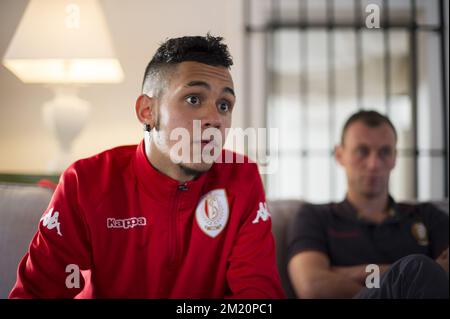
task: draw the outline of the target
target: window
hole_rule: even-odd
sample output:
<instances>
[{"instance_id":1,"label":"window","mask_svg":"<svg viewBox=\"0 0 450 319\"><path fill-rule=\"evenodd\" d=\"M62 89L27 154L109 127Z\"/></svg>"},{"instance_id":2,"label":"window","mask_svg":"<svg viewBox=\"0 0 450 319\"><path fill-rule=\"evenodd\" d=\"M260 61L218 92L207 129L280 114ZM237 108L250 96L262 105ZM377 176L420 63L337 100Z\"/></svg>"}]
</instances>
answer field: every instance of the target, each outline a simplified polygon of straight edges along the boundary
<instances>
[{"instance_id":1,"label":"window","mask_svg":"<svg viewBox=\"0 0 450 319\"><path fill-rule=\"evenodd\" d=\"M342 126L350 114L360 109L374 109L389 116L396 127L399 136L397 165L391 176L391 192L397 200L414 199L424 200L448 197L448 168L447 123L448 103L445 76L446 64L444 50L444 1L385 0L381 1L337 0L246 0L245 6L248 101L247 123L252 126L274 127L279 129L278 159L279 167L277 173L264 176L268 198L298 198L318 202L343 199L347 183L344 173L335 161L333 155L334 146L339 142ZM368 19L378 14L379 27L368 28ZM264 112L258 112L264 105Z\"/></svg>"}]
</instances>

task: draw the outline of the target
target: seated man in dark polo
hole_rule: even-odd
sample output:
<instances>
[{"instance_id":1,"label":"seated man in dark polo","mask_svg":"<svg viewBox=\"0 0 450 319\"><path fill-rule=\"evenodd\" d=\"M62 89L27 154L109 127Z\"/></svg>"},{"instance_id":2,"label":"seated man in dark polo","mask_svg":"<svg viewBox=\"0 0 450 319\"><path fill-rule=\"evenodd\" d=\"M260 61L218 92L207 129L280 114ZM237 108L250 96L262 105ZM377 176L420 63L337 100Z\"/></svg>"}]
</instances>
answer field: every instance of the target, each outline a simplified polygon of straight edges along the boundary
<instances>
[{"instance_id":1,"label":"seated man in dark polo","mask_svg":"<svg viewBox=\"0 0 450 319\"><path fill-rule=\"evenodd\" d=\"M289 230L288 270L293 287L298 297L305 298L448 298L449 285L448 278L448 257L449 223L448 215L430 204L413 205L396 203L389 193L388 187L390 174L396 163L396 130L388 118L374 111L361 111L352 115L347 121L344 127L340 145L336 147L335 154L337 160L346 171L348 190L344 202L321 205L305 205L296 217ZM379 286L366 285L368 275L376 275L376 271L380 275Z\"/></svg>"}]
</instances>

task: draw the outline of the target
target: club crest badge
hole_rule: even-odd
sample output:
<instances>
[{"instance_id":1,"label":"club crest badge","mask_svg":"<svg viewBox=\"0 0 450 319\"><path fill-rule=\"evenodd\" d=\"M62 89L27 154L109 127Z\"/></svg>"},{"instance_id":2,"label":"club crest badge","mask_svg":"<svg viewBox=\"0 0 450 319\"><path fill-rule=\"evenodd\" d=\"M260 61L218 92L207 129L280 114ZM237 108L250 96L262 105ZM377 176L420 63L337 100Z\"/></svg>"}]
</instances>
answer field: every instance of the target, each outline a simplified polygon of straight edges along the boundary
<instances>
[{"instance_id":1,"label":"club crest badge","mask_svg":"<svg viewBox=\"0 0 450 319\"><path fill-rule=\"evenodd\" d=\"M422 222L417 222L412 225L411 230L412 234L417 241L419 245L423 246L427 246L429 243L428 237L427 230L425 226Z\"/></svg>"},{"instance_id":2,"label":"club crest badge","mask_svg":"<svg viewBox=\"0 0 450 319\"><path fill-rule=\"evenodd\" d=\"M200 200L196 209L196 217L197 223L201 230L207 235L213 238L220 234L225 227L227 223L229 215L229 210L228 201L226 193L224 189L217 189L209 192L203 196Z\"/></svg>"}]
</instances>

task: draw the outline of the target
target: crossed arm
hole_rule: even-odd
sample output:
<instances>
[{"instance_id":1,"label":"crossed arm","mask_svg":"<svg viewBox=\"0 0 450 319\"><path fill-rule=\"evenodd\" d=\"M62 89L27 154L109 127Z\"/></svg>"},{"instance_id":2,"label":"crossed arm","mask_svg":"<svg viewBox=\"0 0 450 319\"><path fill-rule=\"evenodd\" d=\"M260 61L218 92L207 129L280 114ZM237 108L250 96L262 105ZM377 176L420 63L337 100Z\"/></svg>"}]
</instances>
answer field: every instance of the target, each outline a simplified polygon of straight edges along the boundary
<instances>
[{"instance_id":1,"label":"crossed arm","mask_svg":"<svg viewBox=\"0 0 450 319\"><path fill-rule=\"evenodd\" d=\"M364 287L367 274L366 269L366 265L360 265L344 267L332 267L327 255L318 251L305 251L299 253L292 258L288 265L288 271L292 284L297 295L301 298L351 298L359 292ZM449 247L438 256L435 261L448 273L449 267ZM389 269L390 265L379 265L381 275Z\"/></svg>"},{"instance_id":2,"label":"crossed arm","mask_svg":"<svg viewBox=\"0 0 450 319\"><path fill-rule=\"evenodd\" d=\"M449 274L449 248L447 247L437 258L435 261Z\"/></svg>"},{"instance_id":3,"label":"crossed arm","mask_svg":"<svg viewBox=\"0 0 450 319\"><path fill-rule=\"evenodd\" d=\"M329 259L327 255L318 251L305 251L299 253L292 258L288 265L288 272L296 294L301 298L351 298L361 290L364 286L367 274L365 270L367 265L360 265L345 267L331 267ZM388 269L389 265L380 265L380 275Z\"/></svg>"}]
</instances>

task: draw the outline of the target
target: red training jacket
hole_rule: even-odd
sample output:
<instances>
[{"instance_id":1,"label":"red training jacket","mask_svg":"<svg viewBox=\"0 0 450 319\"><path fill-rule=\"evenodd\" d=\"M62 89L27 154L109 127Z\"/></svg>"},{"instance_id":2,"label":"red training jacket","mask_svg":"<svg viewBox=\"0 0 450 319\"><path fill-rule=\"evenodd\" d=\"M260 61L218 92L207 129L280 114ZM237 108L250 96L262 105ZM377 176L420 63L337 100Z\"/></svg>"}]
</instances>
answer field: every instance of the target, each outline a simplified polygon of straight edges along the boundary
<instances>
[{"instance_id":1,"label":"red training jacket","mask_svg":"<svg viewBox=\"0 0 450 319\"><path fill-rule=\"evenodd\" d=\"M246 163L214 163L210 170L194 180L182 184L160 173L149 164L144 152L144 142L137 146L123 146L106 151L95 156L75 162L63 174L51 201L40 222L38 231L32 240L28 251L19 265L17 281L9 298L73 298L83 290L84 297L111 298L284 298L276 267L275 247L263 188L256 164ZM90 271L90 281L83 280L84 271ZM76 277L78 268L81 272L78 282Z\"/></svg>"}]
</instances>

